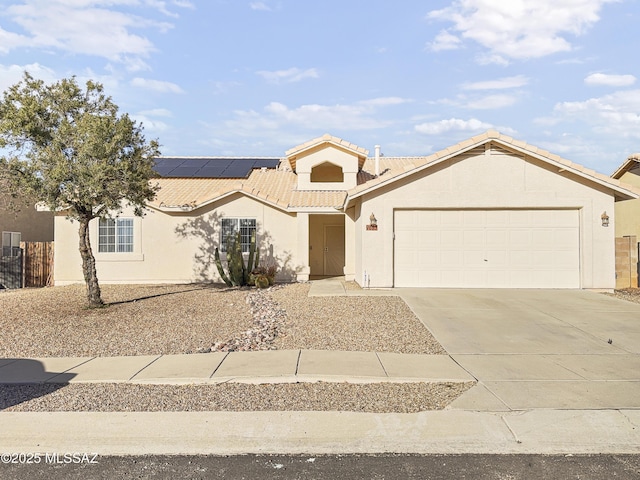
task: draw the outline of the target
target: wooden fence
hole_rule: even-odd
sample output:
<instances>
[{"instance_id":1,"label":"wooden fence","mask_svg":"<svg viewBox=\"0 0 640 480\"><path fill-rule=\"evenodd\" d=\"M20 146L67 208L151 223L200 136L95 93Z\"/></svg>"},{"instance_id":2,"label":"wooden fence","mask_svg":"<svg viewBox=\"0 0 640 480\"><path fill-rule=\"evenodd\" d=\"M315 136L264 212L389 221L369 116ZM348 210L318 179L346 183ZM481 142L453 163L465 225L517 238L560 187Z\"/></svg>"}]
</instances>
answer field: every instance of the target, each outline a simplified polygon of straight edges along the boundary
<instances>
[{"instance_id":1,"label":"wooden fence","mask_svg":"<svg viewBox=\"0 0 640 480\"><path fill-rule=\"evenodd\" d=\"M23 287L38 287L51 286L53 283L53 265L54 255L53 242L21 242L21 247L24 255L23 282Z\"/></svg>"},{"instance_id":2,"label":"wooden fence","mask_svg":"<svg viewBox=\"0 0 640 480\"><path fill-rule=\"evenodd\" d=\"M0 282L1 288L44 287L53 285L53 242L21 242L18 255L10 256L0 256Z\"/></svg>"}]
</instances>

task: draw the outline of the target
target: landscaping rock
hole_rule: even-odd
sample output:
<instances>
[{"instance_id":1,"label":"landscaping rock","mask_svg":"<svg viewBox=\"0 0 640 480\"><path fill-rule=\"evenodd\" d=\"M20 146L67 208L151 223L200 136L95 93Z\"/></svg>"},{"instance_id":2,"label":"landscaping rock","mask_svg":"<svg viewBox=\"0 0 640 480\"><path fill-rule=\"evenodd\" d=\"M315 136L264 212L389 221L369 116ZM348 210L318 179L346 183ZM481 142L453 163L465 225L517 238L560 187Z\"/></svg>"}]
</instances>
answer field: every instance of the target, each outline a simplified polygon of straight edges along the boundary
<instances>
[{"instance_id":1,"label":"landscaping rock","mask_svg":"<svg viewBox=\"0 0 640 480\"><path fill-rule=\"evenodd\" d=\"M247 293L246 302L249 305L253 319L254 328L244 331L241 336L235 337L223 342L215 342L209 350L210 352L218 351L224 352L241 351L275 350L274 342L280 331L284 326L286 319L286 311L279 307L278 303L271 298L269 293L282 287L283 286L275 285L267 288L252 290Z\"/></svg>"}]
</instances>

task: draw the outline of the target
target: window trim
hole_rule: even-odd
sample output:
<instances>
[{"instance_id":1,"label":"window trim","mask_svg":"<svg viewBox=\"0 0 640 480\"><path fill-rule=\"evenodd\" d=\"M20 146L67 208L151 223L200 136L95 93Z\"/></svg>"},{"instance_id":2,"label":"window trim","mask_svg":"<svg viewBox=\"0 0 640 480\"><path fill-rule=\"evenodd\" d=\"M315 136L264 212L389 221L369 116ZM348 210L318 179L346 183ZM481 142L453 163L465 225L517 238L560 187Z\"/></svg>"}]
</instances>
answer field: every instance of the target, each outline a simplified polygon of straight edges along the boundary
<instances>
[{"instance_id":1,"label":"window trim","mask_svg":"<svg viewBox=\"0 0 640 480\"><path fill-rule=\"evenodd\" d=\"M257 221L255 217L222 217L220 224L220 253L227 253L226 244L226 240L229 235L235 235L239 228L241 232L242 250L243 254L249 253L250 249L251 235L252 231L256 233L256 244L258 236L257 229ZM235 225L229 231L228 227L224 227L226 222L228 224L233 221ZM247 233L243 233L241 229L248 229ZM242 222L250 223L247 225L241 225Z\"/></svg>"},{"instance_id":2,"label":"window trim","mask_svg":"<svg viewBox=\"0 0 640 480\"><path fill-rule=\"evenodd\" d=\"M119 217L117 218L100 218L98 224L98 253L103 254L128 254L134 252L135 242L135 236L134 219L130 217Z\"/></svg>"},{"instance_id":3,"label":"window trim","mask_svg":"<svg viewBox=\"0 0 640 480\"><path fill-rule=\"evenodd\" d=\"M4 253L5 248L11 249L9 251L11 257L19 256L20 252L20 244L22 241L21 232L9 231L2 231L2 236L0 239L0 256L5 256ZM4 241L7 234L9 237L9 243L6 247ZM17 235L17 244L14 244L14 240Z\"/></svg>"}]
</instances>

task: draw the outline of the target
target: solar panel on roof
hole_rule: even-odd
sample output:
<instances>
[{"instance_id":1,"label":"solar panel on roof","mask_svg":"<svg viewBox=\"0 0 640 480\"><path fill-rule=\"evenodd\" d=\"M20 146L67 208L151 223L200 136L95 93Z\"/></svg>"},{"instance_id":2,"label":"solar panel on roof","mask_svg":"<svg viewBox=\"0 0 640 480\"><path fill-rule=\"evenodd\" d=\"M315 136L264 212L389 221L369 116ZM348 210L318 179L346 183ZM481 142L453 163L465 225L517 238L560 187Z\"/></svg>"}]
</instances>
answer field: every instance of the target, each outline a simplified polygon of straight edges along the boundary
<instances>
[{"instance_id":1,"label":"solar panel on roof","mask_svg":"<svg viewBox=\"0 0 640 480\"><path fill-rule=\"evenodd\" d=\"M195 167L185 167L181 166L171 171L171 176L176 177L193 177L194 175L199 169Z\"/></svg>"},{"instance_id":2,"label":"solar panel on roof","mask_svg":"<svg viewBox=\"0 0 640 480\"><path fill-rule=\"evenodd\" d=\"M254 168L260 168L264 167L269 168L275 168L277 167L279 163L279 159L259 159L255 160Z\"/></svg>"},{"instance_id":3,"label":"solar panel on roof","mask_svg":"<svg viewBox=\"0 0 640 480\"><path fill-rule=\"evenodd\" d=\"M220 176L223 174L224 169L223 168L211 167L204 167L198 171L198 177L201 178L225 178Z\"/></svg>"},{"instance_id":4,"label":"solar panel on roof","mask_svg":"<svg viewBox=\"0 0 640 480\"><path fill-rule=\"evenodd\" d=\"M279 158L262 158L258 159L244 158L186 158L164 157L156 159L154 169L160 176L168 178L174 177L193 178L247 178L254 168L276 168L279 163Z\"/></svg>"},{"instance_id":5,"label":"solar panel on roof","mask_svg":"<svg viewBox=\"0 0 640 480\"><path fill-rule=\"evenodd\" d=\"M207 162L208 164L207 160L201 159L187 159L185 160L184 160L181 166L185 166L202 168Z\"/></svg>"},{"instance_id":6,"label":"solar panel on roof","mask_svg":"<svg viewBox=\"0 0 640 480\"><path fill-rule=\"evenodd\" d=\"M247 176L250 171L251 166L248 162L238 161L234 161L224 170L223 174L229 177L236 178L242 178Z\"/></svg>"}]
</instances>

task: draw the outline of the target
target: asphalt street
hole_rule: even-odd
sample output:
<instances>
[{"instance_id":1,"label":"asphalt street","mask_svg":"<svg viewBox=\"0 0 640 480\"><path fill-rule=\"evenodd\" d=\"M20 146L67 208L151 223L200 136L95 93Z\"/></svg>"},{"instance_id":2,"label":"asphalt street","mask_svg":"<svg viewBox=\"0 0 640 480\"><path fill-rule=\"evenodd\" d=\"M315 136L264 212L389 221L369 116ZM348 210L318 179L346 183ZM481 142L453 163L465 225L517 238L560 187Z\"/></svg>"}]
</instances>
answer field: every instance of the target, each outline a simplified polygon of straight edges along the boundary
<instances>
[{"instance_id":1,"label":"asphalt street","mask_svg":"<svg viewBox=\"0 0 640 480\"><path fill-rule=\"evenodd\" d=\"M293 456L285 455L197 456L137 456L96 458L97 463L72 463L4 464L0 466L0 479L62 480L87 479L233 479L334 479L338 478L359 479L472 479L476 480L501 479L517 480L568 479L595 480L614 478L618 480L637 480L640 476L640 455L470 455L335 455L319 456L305 455Z\"/></svg>"}]
</instances>

